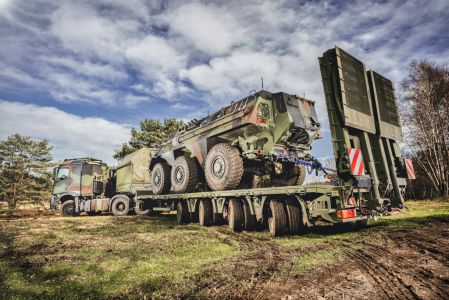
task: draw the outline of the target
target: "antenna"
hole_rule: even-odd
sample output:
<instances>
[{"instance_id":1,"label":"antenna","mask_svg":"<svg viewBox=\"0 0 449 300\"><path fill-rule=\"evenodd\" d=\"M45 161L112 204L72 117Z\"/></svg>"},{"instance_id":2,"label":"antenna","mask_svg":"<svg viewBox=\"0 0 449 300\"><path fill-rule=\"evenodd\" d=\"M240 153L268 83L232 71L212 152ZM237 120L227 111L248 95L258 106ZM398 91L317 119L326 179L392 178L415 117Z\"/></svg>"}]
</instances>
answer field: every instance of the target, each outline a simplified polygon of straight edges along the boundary
<instances>
[{"instance_id":1,"label":"antenna","mask_svg":"<svg viewBox=\"0 0 449 300\"><path fill-rule=\"evenodd\" d=\"M263 77L261 77L261 83L262 91L264 88L263 81Z\"/></svg>"}]
</instances>

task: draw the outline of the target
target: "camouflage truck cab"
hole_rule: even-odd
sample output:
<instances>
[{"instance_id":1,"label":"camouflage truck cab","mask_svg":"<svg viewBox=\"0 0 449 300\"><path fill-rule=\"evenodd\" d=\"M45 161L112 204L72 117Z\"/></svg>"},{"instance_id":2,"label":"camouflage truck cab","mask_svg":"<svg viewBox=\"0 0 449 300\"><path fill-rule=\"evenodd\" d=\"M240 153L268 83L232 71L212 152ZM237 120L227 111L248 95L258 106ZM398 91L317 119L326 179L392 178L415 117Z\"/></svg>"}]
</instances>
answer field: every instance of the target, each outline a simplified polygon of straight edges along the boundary
<instances>
[{"instance_id":1,"label":"camouflage truck cab","mask_svg":"<svg viewBox=\"0 0 449 300\"><path fill-rule=\"evenodd\" d=\"M73 159L67 159L60 163L58 167L54 168L54 183L52 193L51 206L52 210L56 210L58 203L61 203L61 213L64 215L76 215L75 208L75 201L81 198L86 199L93 199L104 195L106 188L106 184L108 180L108 169L107 165L96 159L90 158L77 158ZM95 209L85 211L90 215L95 214Z\"/></svg>"},{"instance_id":2,"label":"camouflage truck cab","mask_svg":"<svg viewBox=\"0 0 449 300\"><path fill-rule=\"evenodd\" d=\"M180 129L172 138L164 143L156 156L152 158L150 165L152 190L156 194L166 194L172 188L175 193L191 192L197 189L198 183L204 183L203 177L212 190L225 190L235 188L241 184L242 177L249 178L244 182L254 182L257 176L270 175L273 185L295 185L304 182L305 168L292 163L288 158L305 158L314 140L320 137L320 125L316 114L314 102L305 98L281 92L275 93L262 90L234 103L200 120L193 120Z\"/></svg>"}]
</instances>

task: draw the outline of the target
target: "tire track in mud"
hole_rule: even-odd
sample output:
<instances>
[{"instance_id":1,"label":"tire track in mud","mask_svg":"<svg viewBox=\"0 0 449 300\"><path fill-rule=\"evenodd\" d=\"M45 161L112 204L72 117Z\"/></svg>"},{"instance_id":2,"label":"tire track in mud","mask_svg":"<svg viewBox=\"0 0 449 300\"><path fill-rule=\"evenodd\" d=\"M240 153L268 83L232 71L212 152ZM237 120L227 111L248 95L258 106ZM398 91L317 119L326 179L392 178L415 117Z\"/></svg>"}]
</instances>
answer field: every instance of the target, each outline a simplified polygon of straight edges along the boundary
<instances>
[{"instance_id":1,"label":"tire track in mud","mask_svg":"<svg viewBox=\"0 0 449 300\"><path fill-rule=\"evenodd\" d=\"M324 244L292 250L287 250L269 240L256 240L249 234L235 235L220 229L220 233L238 241L248 251L242 256L235 257L221 270L212 270L207 273L205 281L203 273L199 281L200 284L193 294L208 298L283 299L326 299L331 298L350 299L449 299L449 272L448 261L449 239L449 224L445 222L437 222L419 228L393 229L366 229L361 233L368 238L335 240ZM294 259L305 253L326 249L332 247L340 247L344 252L344 260L334 265L320 266L296 276L290 276ZM230 277L223 277L223 272L231 275L232 279L229 287L223 289L223 285L228 285Z\"/></svg>"}]
</instances>

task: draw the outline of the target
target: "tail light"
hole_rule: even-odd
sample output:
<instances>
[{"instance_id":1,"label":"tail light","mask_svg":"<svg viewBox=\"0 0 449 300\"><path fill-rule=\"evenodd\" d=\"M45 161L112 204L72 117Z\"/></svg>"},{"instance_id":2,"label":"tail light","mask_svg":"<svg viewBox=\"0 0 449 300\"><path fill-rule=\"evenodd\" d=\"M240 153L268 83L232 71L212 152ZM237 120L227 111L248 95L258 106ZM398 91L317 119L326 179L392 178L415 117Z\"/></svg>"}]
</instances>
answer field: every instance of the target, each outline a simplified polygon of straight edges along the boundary
<instances>
[{"instance_id":1,"label":"tail light","mask_svg":"<svg viewBox=\"0 0 449 300\"><path fill-rule=\"evenodd\" d=\"M355 209L349 209L345 210L341 210L337 211L337 217L340 219L344 219L353 218L357 216L357 213Z\"/></svg>"}]
</instances>

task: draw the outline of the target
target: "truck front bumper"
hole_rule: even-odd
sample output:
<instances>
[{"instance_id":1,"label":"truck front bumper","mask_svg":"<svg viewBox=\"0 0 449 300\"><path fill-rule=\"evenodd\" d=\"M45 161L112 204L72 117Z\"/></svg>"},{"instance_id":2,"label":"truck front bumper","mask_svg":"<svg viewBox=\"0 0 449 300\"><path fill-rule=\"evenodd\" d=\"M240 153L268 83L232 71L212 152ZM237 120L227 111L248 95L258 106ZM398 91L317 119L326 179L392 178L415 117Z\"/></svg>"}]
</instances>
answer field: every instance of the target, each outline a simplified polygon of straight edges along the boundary
<instances>
[{"instance_id":1,"label":"truck front bumper","mask_svg":"<svg viewBox=\"0 0 449 300\"><path fill-rule=\"evenodd\" d=\"M54 196L52 196L50 202L50 207L52 212L55 212L57 209L58 204L59 200L59 198Z\"/></svg>"}]
</instances>

